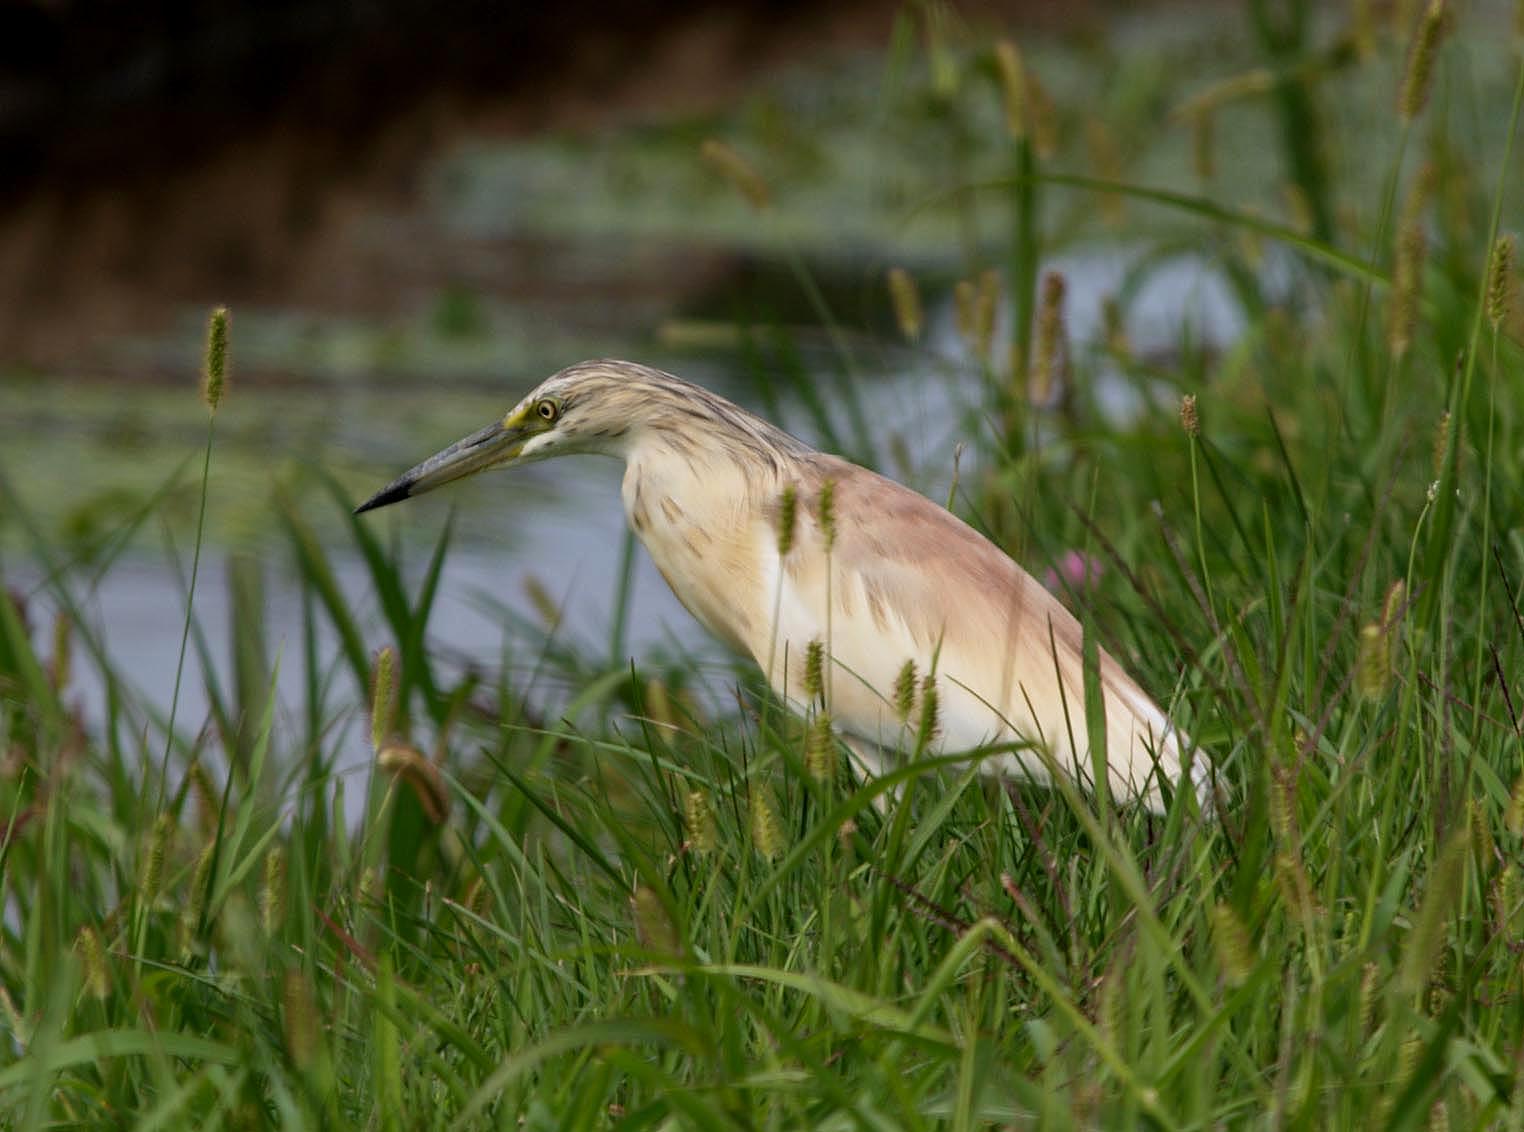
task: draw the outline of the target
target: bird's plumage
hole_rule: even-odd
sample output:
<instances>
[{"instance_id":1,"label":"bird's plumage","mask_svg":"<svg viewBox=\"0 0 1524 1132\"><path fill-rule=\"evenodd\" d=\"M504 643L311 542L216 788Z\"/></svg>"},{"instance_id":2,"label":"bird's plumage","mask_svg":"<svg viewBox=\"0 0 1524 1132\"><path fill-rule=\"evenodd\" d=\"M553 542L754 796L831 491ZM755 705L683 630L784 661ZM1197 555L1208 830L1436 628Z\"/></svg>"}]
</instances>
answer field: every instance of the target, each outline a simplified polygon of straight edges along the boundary
<instances>
[{"instance_id":1,"label":"bird's plumage","mask_svg":"<svg viewBox=\"0 0 1524 1132\"><path fill-rule=\"evenodd\" d=\"M902 747L906 734L894 688L908 660L919 677L934 675L940 707L932 750L957 752L999 743L1002 752L982 759L983 769L1046 782L1056 770L1087 783L1093 776L1086 725L1081 626L1056 598L990 541L938 504L874 472L819 452L709 391L648 367L612 361L583 363L548 379L503 420L508 432L534 427L510 459L534 459L564 451L600 451L626 460L622 494L628 521L679 599L712 633L757 661L774 689L799 710L806 709L805 656L812 642L820 642L829 658L825 705L836 727L872 743ZM1163 712L1108 653L1100 649L1098 673L1104 704L1109 789L1113 796L1161 808L1163 784L1181 782L1181 738ZM781 539L782 500L791 491L797 503L791 537ZM549 402L556 406L554 424L534 426L534 412ZM405 476L377 497L400 498L410 481ZM830 532L823 528L822 499L830 495Z\"/></svg>"}]
</instances>

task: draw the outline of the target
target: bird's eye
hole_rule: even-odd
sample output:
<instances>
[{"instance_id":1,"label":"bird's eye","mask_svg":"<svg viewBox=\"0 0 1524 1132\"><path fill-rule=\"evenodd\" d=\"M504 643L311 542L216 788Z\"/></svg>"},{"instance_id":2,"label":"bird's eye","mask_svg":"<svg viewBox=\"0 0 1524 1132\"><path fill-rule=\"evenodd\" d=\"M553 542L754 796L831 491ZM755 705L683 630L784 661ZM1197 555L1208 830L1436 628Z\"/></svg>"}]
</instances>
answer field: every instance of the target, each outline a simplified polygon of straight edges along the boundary
<instances>
[{"instance_id":1,"label":"bird's eye","mask_svg":"<svg viewBox=\"0 0 1524 1132\"><path fill-rule=\"evenodd\" d=\"M535 410L541 419L547 422L554 422L557 418L559 414L559 407L555 402L547 399L539 401Z\"/></svg>"}]
</instances>

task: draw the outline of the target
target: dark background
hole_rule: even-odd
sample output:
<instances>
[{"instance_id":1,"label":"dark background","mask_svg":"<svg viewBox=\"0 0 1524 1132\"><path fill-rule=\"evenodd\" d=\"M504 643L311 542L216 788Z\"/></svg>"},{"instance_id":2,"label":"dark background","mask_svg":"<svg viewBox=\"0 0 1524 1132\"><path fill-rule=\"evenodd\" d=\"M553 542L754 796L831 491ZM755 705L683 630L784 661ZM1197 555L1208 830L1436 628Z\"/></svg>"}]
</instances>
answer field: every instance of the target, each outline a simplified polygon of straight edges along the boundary
<instances>
[{"instance_id":1,"label":"dark background","mask_svg":"<svg viewBox=\"0 0 1524 1132\"><path fill-rule=\"evenodd\" d=\"M104 0L31 0L0 7L0 366L76 374L109 364L100 345L119 335L153 333L186 302L299 303L315 310L371 310L387 280L351 256L338 233L347 214L384 200L404 208L427 158L462 134L524 134L551 129L592 129L643 115L693 111L724 103L761 69L795 58L884 44L901 5L887 0L632 4L591 1L549 4L210 0L199 3L121 3ZM959 6L952 18L1013 28L1082 32L1128 4L1098 0L988 0Z\"/></svg>"}]
</instances>

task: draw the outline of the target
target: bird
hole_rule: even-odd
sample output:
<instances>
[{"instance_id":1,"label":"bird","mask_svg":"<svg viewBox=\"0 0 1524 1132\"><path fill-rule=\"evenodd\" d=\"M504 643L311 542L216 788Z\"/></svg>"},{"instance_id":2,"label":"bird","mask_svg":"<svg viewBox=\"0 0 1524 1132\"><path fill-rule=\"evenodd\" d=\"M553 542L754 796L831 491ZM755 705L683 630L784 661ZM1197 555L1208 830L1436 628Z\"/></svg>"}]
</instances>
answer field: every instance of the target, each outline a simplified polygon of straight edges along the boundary
<instances>
[{"instance_id":1,"label":"bird","mask_svg":"<svg viewBox=\"0 0 1524 1132\"><path fill-rule=\"evenodd\" d=\"M886 752L968 753L985 773L1052 786L1056 774L1093 791L1095 772L1086 717L1082 626L1067 608L1016 561L948 509L892 479L812 447L721 396L657 368L606 358L573 364L544 380L502 417L410 469L355 509L359 515L480 473L579 452L623 459L622 499L628 523L681 603L711 634L756 662L773 690L802 717L821 709L874 774L887 768ZM1200 770L1186 775L1187 738L1114 657L1098 651L1107 786L1112 799L1163 813L1170 798L1201 784ZM930 742L907 717L907 677L923 713L928 699L937 705Z\"/></svg>"}]
</instances>

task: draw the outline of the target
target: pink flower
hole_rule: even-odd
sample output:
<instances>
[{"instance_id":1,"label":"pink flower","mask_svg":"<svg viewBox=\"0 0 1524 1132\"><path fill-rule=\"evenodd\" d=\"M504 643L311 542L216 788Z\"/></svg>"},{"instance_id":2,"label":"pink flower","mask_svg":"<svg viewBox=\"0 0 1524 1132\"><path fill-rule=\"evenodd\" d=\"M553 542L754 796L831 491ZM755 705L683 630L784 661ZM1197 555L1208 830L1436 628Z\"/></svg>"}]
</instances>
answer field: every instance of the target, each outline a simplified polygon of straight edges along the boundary
<instances>
[{"instance_id":1,"label":"pink flower","mask_svg":"<svg viewBox=\"0 0 1524 1132\"><path fill-rule=\"evenodd\" d=\"M1069 549L1061 556L1056 569L1051 567L1044 574L1044 584L1055 593L1061 589L1080 590L1092 588L1098 581L1104 569L1103 561L1077 550Z\"/></svg>"}]
</instances>

